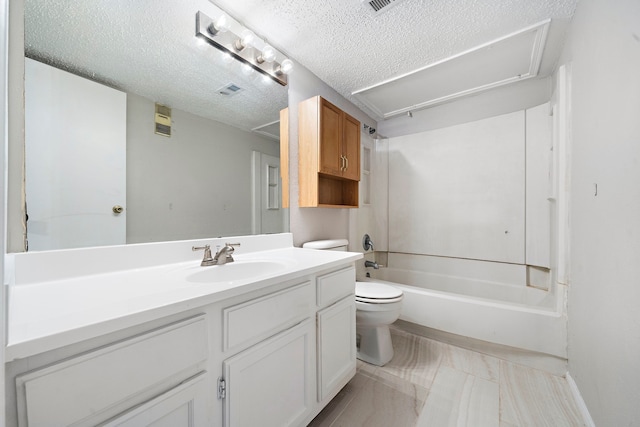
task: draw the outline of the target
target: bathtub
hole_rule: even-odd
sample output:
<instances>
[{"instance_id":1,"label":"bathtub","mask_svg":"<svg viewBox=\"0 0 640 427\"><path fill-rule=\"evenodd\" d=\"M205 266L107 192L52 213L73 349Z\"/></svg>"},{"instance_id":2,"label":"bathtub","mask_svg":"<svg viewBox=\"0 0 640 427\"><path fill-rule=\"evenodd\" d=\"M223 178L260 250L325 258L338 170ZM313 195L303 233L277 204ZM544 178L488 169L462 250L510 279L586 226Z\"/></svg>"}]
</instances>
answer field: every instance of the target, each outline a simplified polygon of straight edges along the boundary
<instances>
[{"instance_id":1,"label":"bathtub","mask_svg":"<svg viewBox=\"0 0 640 427\"><path fill-rule=\"evenodd\" d=\"M394 257L390 252L388 264L393 267L382 268L373 272L374 277L368 279L391 285L403 290L404 296L400 319L421 326L465 337L567 359L567 336L564 303L567 294L563 287L547 290L533 288L522 283L522 276L526 274L526 266L512 265L482 265L482 262L467 260L431 260L426 263L408 259L406 255ZM463 270L465 275L455 275L450 272ZM456 266L451 263L464 263L464 267Z\"/></svg>"}]
</instances>

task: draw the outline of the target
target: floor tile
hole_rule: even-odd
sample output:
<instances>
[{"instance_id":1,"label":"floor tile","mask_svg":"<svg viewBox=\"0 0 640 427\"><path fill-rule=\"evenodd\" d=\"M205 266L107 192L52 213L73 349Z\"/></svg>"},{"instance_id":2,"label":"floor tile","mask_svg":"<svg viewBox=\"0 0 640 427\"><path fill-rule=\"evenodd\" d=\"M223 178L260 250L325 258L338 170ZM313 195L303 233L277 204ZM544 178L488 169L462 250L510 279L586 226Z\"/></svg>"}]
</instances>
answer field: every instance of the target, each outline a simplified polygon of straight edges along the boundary
<instances>
[{"instance_id":1,"label":"floor tile","mask_svg":"<svg viewBox=\"0 0 640 427\"><path fill-rule=\"evenodd\" d=\"M335 421L330 426L335 427L357 427L361 426L372 427L407 426L415 426L422 407L422 399L418 398L420 394L426 395L426 391L419 386L405 382L403 387L398 385L401 383L371 379L350 402Z\"/></svg>"},{"instance_id":2,"label":"floor tile","mask_svg":"<svg viewBox=\"0 0 640 427\"><path fill-rule=\"evenodd\" d=\"M486 427L499 427L499 383L477 377L442 365L439 370L417 423L417 427L454 427L463 426Z\"/></svg>"},{"instance_id":3,"label":"floor tile","mask_svg":"<svg viewBox=\"0 0 640 427\"><path fill-rule=\"evenodd\" d=\"M361 392L362 388L367 386L371 379L371 378L358 373L354 377L331 401L309 425L309 427L329 427L343 412L348 406L357 394Z\"/></svg>"},{"instance_id":4,"label":"floor tile","mask_svg":"<svg viewBox=\"0 0 640 427\"><path fill-rule=\"evenodd\" d=\"M428 389L431 386L439 365L442 353L440 343L402 331L391 329L391 336L394 349L394 358L383 367L366 366L362 366L361 369L381 375L389 374L403 379Z\"/></svg>"},{"instance_id":5,"label":"floor tile","mask_svg":"<svg viewBox=\"0 0 640 427\"><path fill-rule=\"evenodd\" d=\"M500 381L501 421L519 426L551 427L580 426L584 425L582 418L574 401L567 382L564 378L554 376L541 371L508 362L500 361Z\"/></svg>"},{"instance_id":6,"label":"floor tile","mask_svg":"<svg viewBox=\"0 0 640 427\"><path fill-rule=\"evenodd\" d=\"M380 367L357 360L357 374L311 423L312 427L374 427L379 426L390 427L486 427L556 427L584 425L565 379L548 373L412 334L393 327L391 331L395 354L387 365Z\"/></svg>"},{"instance_id":7,"label":"floor tile","mask_svg":"<svg viewBox=\"0 0 640 427\"><path fill-rule=\"evenodd\" d=\"M441 365L447 366L454 369L467 373L486 380L495 381L499 381L499 359L473 351L446 344L441 345L442 356Z\"/></svg>"}]
</instances>

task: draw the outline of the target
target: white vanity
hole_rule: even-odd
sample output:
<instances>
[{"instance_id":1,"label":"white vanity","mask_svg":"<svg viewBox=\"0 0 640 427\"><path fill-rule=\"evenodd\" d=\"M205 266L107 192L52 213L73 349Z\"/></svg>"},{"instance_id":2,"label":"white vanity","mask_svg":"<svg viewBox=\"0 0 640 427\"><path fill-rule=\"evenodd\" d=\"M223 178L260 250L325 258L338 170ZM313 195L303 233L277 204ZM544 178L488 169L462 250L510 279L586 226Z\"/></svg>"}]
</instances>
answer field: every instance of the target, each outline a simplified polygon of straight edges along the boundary
<instances>
[{"instance_id":1,"label":"white vanity","mask_svg":"<svg viewBox=\"0 0 640 427\"><path fill-rule=\"evenodd\" d=\"M265 236L253 236L8 255L9 295L7 366L7 426L93 425L126 426L305 426L355 374L355 261L363 256L357 253L307 250L293 247L290 233ZM204 244L221 245L229 241L240 244L230 265L200 267L201 253L193 253L190 247Z\"/></svg>"}]
</instances>

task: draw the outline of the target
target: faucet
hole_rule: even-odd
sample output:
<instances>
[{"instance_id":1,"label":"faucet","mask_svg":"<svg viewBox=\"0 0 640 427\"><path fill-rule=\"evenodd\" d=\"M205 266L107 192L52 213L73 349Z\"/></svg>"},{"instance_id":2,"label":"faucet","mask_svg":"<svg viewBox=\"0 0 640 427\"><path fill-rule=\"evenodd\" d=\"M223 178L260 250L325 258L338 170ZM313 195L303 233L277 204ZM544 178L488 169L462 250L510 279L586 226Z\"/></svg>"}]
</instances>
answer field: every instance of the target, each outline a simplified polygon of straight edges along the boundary
<instances>
[{"instance_id":1,"label":"faucet","mask_svg":"<svg viewBox=\"0 0 640 427\"><path fill-rule=\"evenodd\" d=\"M194 251L200 250L204 250L204 256L202 261L201 266L223 265L230 262L234 262L232 255L234 251L234 246L240 246L240 243L225 243L224 247L216 252L215 257L212 257L210 245L206 245L202 247L193 246L192 249Z\"/></svg>"},{"instance_id":2,"label":"faucet","mask_svg":"<svg viewBox=\"0 0 640 427\"><path fill-rule=\"evenodd\" d=\"M379 266L377 262L373 261L367 261L369 260L365 261L365 268L372 267L375 269L379 269Z\"/></svg>"},{"instance_id":3,"label":"faucet","mask_svg":"<svg viewBox=\"0 0 640 427\"><path fill-rule=\"evenodd\" d=\"M214 264L219 265L223 265L227 263L234 262L232 255L234 251L234 246L240 246L240 243L225 243L225 245L222 249L218 250L213 259Z\"/></svg>"}]
</instances>

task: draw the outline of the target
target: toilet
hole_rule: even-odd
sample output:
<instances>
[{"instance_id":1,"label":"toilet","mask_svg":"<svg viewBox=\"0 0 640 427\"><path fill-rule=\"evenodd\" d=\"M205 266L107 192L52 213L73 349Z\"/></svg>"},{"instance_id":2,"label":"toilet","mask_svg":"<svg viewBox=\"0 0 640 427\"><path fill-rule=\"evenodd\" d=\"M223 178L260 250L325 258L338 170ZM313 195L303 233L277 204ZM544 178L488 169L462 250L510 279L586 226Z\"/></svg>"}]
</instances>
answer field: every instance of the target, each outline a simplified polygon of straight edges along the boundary
<instances>
[{"instance_id":1,"label":"toilet","mask_svg":"<svg viewBox=\"0 0 640 427\"><path fill-rule=\"evenodd\" d=\"M397 320L400 314L403 296L403 291L390 285L373 281L357 281L355 285L357 359L379 366L383 366L391 360L394 353L389 329L389 325ZM347 251L348 241L343 239L306 242L302 247L311 249Z\"/></svg>"}]
</instances>

